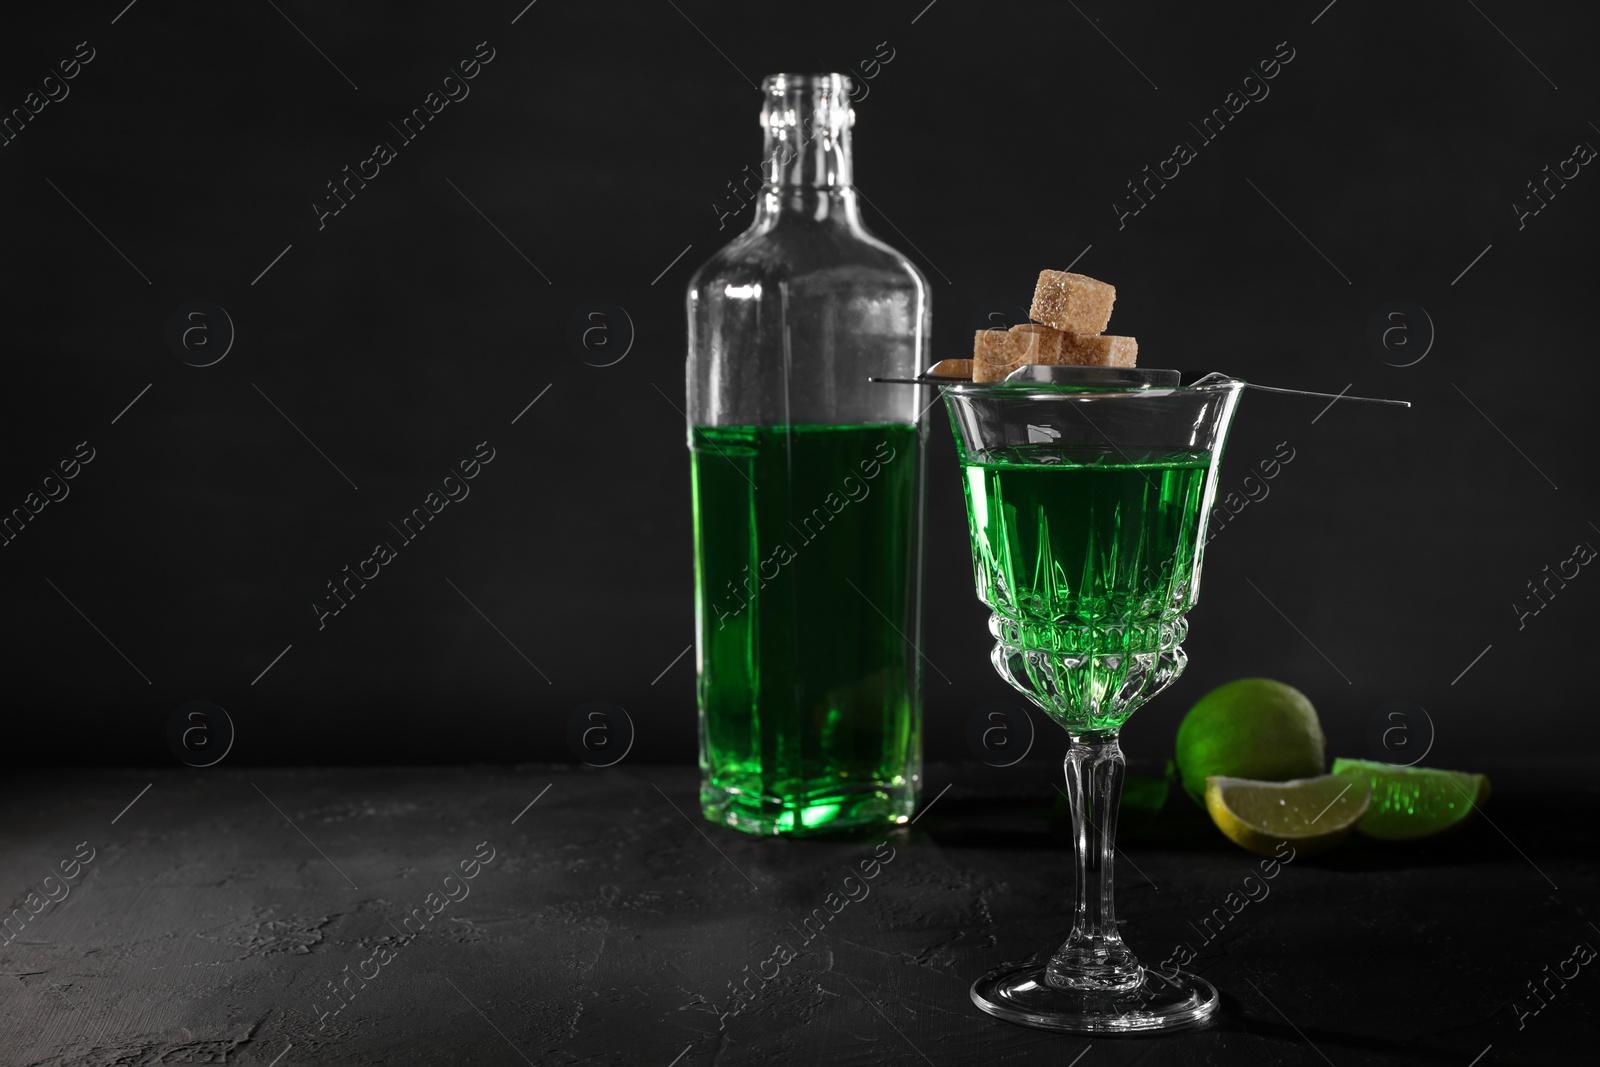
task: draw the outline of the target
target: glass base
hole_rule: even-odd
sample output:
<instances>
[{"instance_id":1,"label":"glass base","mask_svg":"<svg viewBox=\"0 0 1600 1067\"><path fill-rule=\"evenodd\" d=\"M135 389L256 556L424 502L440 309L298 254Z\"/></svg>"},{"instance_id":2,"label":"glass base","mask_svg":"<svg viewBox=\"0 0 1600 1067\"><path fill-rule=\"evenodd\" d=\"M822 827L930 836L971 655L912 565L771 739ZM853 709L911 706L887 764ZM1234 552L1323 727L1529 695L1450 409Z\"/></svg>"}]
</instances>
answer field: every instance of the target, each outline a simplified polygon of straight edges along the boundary
<instances>
[{"instance_id":1,"label":"glass base","mask_svg":"<svg viewBox=\"0 0 1600 1067\"><path fill-rule=\"evenodd\" d=\"M1014 1023L1040 1029L1085 1034L1132 1033L1173 1030L1205 1024L1221 1000L1215 987L1203 979L1182 971L1171 977L1146 969L1140 986L1124 992L1097 992L1053 987L1046 982L1045 963L1017 969L991 972L971 985L970 997L978 1007L989 1014Z\"/></svg>"},{"instance_id":2,"label":"glass base","mask_svg":"<svg viewBox=\"0 0 1600 1067\"><path fill-rule=\"evenodd\" d=\"M751 834L793 836L877 826L890 827L907 823L916 806L916 791L913 785L813 792L808 795L779 799L754 795L705 783L701 789L702 813L708 821Z\"/></svg>"}]
</instances>

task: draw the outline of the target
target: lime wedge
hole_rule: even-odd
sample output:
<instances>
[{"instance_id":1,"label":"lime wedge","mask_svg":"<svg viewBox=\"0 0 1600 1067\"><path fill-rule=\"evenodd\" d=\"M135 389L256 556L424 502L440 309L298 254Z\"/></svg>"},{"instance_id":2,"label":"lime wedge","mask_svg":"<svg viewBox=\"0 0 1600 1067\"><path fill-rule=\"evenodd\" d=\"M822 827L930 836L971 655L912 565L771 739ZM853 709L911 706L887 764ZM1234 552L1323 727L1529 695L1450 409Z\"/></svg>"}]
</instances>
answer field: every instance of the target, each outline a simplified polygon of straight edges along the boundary
<instances>
[{"instance_id":1,"label":"lime wedge","mask_svg":"<svg viewBox=\"0 0 1600 1067\"><path fill-rule=\"evenodd\" d=\"M1462 823L1490 797L1490 783L1485 775L1425 768L1407 767L1365 760L1335 759L1333 766L1334 776L1357 776L1365 779L1371 786L1372 803L1357 828L1364 835L1383 840L1407 840L1430 836Z\"/></svg>"},{"instance_id":2,"label":"lime wedge","mask_svg":"<svg viewBox=\"0 0 1600 1067\"><path fill-rule=\"evenodd\" d=\"M1284 782L1272 782L1217 776L1206 778L1205 804L1216 825L1226 836L1248 850L1266 856L1281 856L1284 843L1294 849L1294 855L1314 855L1330 848L1344 839L1368 811L1372 791L1366 780L1358 776L1327 775Z\"/></svg>"}]
</instances>

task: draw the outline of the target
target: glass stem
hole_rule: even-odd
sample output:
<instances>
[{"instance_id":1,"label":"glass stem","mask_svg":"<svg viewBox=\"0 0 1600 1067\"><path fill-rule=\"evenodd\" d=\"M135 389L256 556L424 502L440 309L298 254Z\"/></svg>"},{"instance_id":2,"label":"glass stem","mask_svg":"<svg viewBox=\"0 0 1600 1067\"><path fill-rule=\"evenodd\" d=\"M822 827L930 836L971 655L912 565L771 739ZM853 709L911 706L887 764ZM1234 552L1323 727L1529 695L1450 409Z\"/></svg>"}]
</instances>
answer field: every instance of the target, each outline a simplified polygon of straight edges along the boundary
<instances>
[{"instance_id":1,"label":"glass stem","mask_svg":"<svg viewBox=\"0 0 1600 1067\"><path fill-rule=\"evenodd\" d=\"M1046 972L1049 983L1060 988L1113 992L1136 988L1143 979L1143 969L1121 939L1114 916L1114 838L1125 764L1116 733L1071 735L1071 745L1064 762L1073 826L1076 882L1076 904L1071 934L1052 957Z\"/></svg>"}]
</instances>

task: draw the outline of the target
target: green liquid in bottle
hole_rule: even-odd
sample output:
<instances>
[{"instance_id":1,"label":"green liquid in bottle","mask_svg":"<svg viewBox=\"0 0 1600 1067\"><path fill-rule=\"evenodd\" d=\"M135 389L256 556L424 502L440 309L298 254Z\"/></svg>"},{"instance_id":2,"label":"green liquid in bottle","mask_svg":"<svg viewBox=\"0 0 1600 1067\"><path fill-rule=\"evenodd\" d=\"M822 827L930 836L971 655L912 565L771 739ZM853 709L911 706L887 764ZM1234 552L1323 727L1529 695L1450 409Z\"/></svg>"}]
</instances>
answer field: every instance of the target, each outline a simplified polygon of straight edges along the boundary
<instances>
[{"instance_id":1,"label":"green liquid in bottle","mask_svg":"<svg viewBox=\"0 0 1600 1067\"><path fill-rule=\"evenodd\" d=\"M1036 700L1071 733L1114 733L1139 704L1178 676L1183 666L1184 613L1193 605L1198 582L1203 494L1211 458L1208 453L1191 451L1127 456L1112 449L1062 448L1045 445L969 455L962 460L978 597L992 609L996 664L1014 686Z\"/></svg>"},{"instance_id":2,"label":"green liquid in bottle","mask_svg":"<svg viewBox=\"0 0 1600 1067\"><path fill-rule=\"evenodd\" d=\"M780 833L904 822L911 814L920 767L920 739L915 728L920 668L914 647L918 619L916 499L919 474L917 430L909 425L694 427L691 444L696 556L702 804L707 819L751 832Z\"/></svg>"}]
</instances>

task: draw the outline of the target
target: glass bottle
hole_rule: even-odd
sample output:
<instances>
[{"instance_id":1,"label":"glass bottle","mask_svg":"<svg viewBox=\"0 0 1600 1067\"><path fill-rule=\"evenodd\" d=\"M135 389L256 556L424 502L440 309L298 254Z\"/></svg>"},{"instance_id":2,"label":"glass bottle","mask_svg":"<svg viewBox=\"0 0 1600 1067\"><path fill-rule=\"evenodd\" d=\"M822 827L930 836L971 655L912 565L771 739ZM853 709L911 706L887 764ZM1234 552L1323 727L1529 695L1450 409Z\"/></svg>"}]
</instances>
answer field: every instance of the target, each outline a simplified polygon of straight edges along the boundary
<instances>
[{"instance_id":1,"label":"glass bottle","mask_svg":"<svg viewBox=\"0 0 1600 1067\"><path fill-rule=\"evenodd\" d=\"M868 375L909 378L926 365L931 314L928 284L915 265L863 228L852 183L850 80L841 74L778 74L763 80L764 179L750 226L697 270L688 286L688 405L694 512L701 800L705 818L751 833L776 834L906 822L915 807L921 776L920 597L924 387L868 383Z\"/></svg>"}]
</instances>

